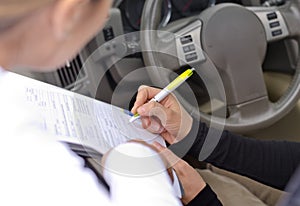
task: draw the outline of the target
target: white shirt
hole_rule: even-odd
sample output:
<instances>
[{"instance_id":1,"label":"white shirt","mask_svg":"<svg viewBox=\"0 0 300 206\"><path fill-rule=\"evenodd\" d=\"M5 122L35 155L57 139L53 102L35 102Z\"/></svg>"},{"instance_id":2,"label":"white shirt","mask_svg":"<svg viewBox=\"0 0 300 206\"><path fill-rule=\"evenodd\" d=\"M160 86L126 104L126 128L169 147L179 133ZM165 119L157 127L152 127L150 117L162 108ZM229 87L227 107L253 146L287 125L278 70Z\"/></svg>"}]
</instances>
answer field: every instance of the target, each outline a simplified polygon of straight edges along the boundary
<instances>
[{"instance_id":1,"label":"white shirt","mask_svg":"<svg viewBox=\"0 0 300 206\"><path fill-rule=\"evenodd\" d=\"M103 186L99 184L94 174L88 169L84 168L82 160L78 158L63 145L53 140L55 139L38 128L35 120L38 116L35 110L22 102L19 97L22 95L22 87L16 82L10 82L10 75L15 75L5 71L0 68L0 164L0 205L29 205L33 206L38 205L86 205L90 206L95 205L137 205L166 206L170 205L175 206L181 204L174 194L173 189L162 162L157 156L154 156L150 162L152 167L161 168L161 172L141 177L136 177L125 175L113 170L105 170L104 175L111 188L111 194L107 193ZM133 155L142 156L152 155L155 153L148 148L136 143L128 143L118 147L109 154L106 162L109 167L122 164L122 158L116 154L116 151L129 152ZM150 165L149 162L144 162L143 167Z\"/></svg>"}]
</instances>

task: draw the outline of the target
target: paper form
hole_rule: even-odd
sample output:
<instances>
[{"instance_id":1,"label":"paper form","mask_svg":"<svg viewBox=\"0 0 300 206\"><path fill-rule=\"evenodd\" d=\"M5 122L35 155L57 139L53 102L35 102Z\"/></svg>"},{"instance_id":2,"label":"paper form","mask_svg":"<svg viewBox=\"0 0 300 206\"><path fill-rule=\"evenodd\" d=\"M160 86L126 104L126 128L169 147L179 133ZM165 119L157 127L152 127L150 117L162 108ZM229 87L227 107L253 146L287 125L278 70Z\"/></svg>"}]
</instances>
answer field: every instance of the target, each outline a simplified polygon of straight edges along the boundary
<instances>
[{"instance_id":1,"label":"paper form","mask_svg":"<svg viewBox=\"0 0 300 206\"><path fill-rule=\"evenodd\" d=\"M69 141L75 143L80 143L91 147L99 152L103 153L107 152L110 148L114 147L129 140L138 139L151 143L157 141L164 145L166 145L162 138L158 135L153 134L143 129L140 122L129 123L130 116L122 109L94 99L90 98L59 88L36 81L30 83L24 88L27 102L38 110L42 117L40 123L40 127L44 130L54 135L60 140Z\"/></svg>"}]
</instances>

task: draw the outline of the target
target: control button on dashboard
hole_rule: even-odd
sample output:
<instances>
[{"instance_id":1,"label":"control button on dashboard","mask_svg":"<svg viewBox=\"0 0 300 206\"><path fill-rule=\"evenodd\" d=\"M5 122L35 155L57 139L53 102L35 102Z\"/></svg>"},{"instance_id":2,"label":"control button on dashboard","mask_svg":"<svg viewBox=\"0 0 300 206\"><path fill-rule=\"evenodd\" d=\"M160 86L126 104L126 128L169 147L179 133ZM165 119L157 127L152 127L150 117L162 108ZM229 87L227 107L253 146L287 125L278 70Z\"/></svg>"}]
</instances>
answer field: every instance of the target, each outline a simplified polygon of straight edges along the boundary
<instances>
[{"instance_id":1,"label":"control button on dashboard","mask_svg":"<svg viewBox=\"0 0 300 206\"><path fill-rule=\"evenodd\" d=\"M183 45L190 43L194 42L193 41L192 36L190 35L186 35L188 36L181 37L180 40Z\"/></svg>"},{"instance_id":2,"label":"control button on dashboard","mask_svg":"<svg viewBox=\"0 0 300 206\"><path fill-rule=\"evenodd\" d=\"M272 31L272 35L273 37L277 36L282 35L282 30L281 29L277 29L279 30Z\"/></svg>"},{"instance_id":3,"label":"control button on dashboard","mask_svg":"<svg viewBox=\"0 0 300 206\"><path fill-rule=\"evenodd\" d=\"M280 26L280 25L279 21L275 21L277 22L273 22L269 24L270 26L270 28L274 28Z\"/></svg>"},{"instance_id":4,"label":"control button on dashboard","mask_svg":"<svg viewBox=\"0 0 300 206\"><path fill-rule=\"evenodd\" d=\"M189 62L193 61L198 59L197 53L195 51L194 53L188 54L185 56L186 61Z\"/></svg>"},{"instance_id":5,"label":"control button on dashboard","mask_svg":"<svg viewBox=\"0 0 300 206\"><path fill-rule=\"evenodd\" d=\"M107 27L103 29L103 32L104 38L106 42L111 40L115 38L114 32L112 27Z\"/></svg>"},{"instance_id":6,"label":"control button on dashboard","mask_svg":"<svg viewBox=\"0 0 300 206\"><path fill-rule=\"evenodd\" d=\"M268 20L272 20L277 19L277 14L274 12L270 13L268 13L267 16Z\"/></svg>"},{"instance_id":7,"label":"control button on dashboard","mask_svg":"<svg viewBox=\"0 0 300 206\"><path fill-rule=\"evenodd\" d=\"M184 53L188 53L194 51L195 51L195 45L191 44L192 45L188 45L183 47Z\"/></svg>"}]
</instances>

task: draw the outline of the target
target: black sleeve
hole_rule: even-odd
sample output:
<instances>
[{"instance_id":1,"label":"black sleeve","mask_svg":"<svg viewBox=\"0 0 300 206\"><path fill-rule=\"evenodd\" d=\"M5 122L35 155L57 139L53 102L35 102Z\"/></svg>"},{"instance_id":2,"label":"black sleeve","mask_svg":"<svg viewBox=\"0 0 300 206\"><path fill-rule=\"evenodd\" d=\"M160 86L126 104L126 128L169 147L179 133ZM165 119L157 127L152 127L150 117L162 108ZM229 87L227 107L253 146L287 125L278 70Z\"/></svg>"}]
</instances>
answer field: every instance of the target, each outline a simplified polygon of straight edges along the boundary
<instances>
[{"instance_id":1,"label":"black sleeve","mask_svg":"<svg viewBox=\"0 0 300 206\"><path fill-rule=\"evenodd\" d=\"M222 206L222 204L217 197L217 196L212 190L208 184L207 184L205 188L199 193L198 194L194 199L187 204L187 206L200 206L198 205L205 206Z\"/></svg>"},{"instance_id":2,"label":"black sleeve","mask_svg":"<svg viewBox=\"0 0 300 206\"><path fill-rule=\"evenodd\" d=\"M219 142L214 150L205 160L205 161L214 165L220 168L228 170L248 177L273 187L283 190L288 182L290 178L297 168L300 163L300 143L283 141L265 141L248 138L238 135L233 134L227 131L223 131ZM200 125L195 142L188 153L198 159L201 150L208 132L208 127L203 123L198 123Z\"/></svg>"}]
</instances>

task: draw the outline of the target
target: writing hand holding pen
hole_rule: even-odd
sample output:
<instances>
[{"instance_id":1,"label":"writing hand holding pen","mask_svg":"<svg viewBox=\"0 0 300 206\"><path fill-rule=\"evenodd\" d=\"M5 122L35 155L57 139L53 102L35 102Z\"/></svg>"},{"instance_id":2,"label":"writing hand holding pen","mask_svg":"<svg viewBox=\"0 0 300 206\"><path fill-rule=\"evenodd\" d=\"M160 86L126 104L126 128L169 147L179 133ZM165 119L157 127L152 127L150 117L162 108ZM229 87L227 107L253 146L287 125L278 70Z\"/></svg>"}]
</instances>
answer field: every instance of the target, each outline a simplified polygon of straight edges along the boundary
<instances>
[{"instance_id":1,"label":"writing hand holding pen","mask_svg":"<svg viewBox=\"0 0 300 206\"><path fill-rule=\"evenodd\" d=\"M175 97L170 94L165 97L160 103L153 101L149 101L162 90L146 86L141 86L138 92L135 104L131 111L134 114L138 112L141 118L142 126L150 132L159 134L170 144L176 143L184 138L188 134L191 129L193 119L179 103Z\"/></svg>"},{"instance_id":2,"label":"writing hand holding pen","mask_svg":"<svg viewBox=\"0 0 300 206\"><path fill-rule=\"evenodd\" d=\"M194 68L188 69L177 77L177 78L170 83L162 90L153 97L152 98L150 101L150 102L154 101L155 102L160 102L164 99L171 93L187 80L187 79L194 73L192 72L196 70ZM130 122L134 122L136 120L140 118L140 115L137 113L133 113L135 114L130 120Z\"/></svg>"}]
</instances>

